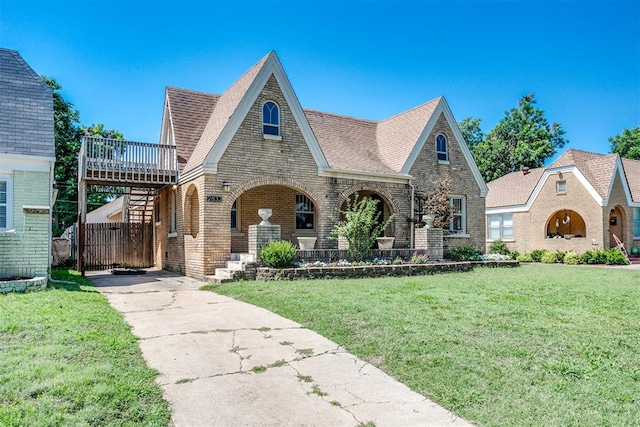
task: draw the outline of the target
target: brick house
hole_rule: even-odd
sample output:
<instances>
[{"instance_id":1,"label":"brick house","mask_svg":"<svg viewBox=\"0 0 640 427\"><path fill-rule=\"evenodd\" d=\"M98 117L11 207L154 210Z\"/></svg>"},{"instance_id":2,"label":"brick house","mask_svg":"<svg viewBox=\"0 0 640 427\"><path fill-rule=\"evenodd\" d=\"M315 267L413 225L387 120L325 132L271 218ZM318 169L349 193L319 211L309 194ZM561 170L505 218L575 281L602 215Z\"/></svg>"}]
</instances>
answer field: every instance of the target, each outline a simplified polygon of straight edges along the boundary
<instances>
[{"instance_id":1,"label":"brick house","mask_svg":"<svg viewBox=\"0 0 640 427\"><path fill-rule=\"evenodd\" d=\"M356 193L377 198L384 219L393 214L395 218L384 234L395 237L394 248L411 248L414 227L411 222L414 189L422 189L439 176L450 177L452 184L451 202L458 208L444 246L472 245L482 247L485 241L484 218L486 187L444 98L438 98L382 121L374 121L303 109L275 52L270 52L220 95L168 87L166 91L160 144L176 147L179 170L179 183L161 187L155 200L155 263L161 268L200 278L213 274L216 267L222 267L232 253L245 253L248 249L248 226L259 223L258 208L272 208L270 222L281 226L281 237L297 245L297 237L317 237L316 248L336 248L337 242L328 239L339 208Z\"/></svg>"},{"instance_id":2,"label":"brick house","mask_svg":"<svg viewBox=\"0 0 640 427\"><path fill-rule=\"evenodd\" d=\"M618 154L605 155L570 149L547 168L539 168L510 173L487 184L489 189L486 201L487 229L487 243L501 239L513 250L524 252L541 249L582 252L604 247L615 247L614 234L622 241L627 249L640 246L640 161L620 158Z\"/></svg>"},{"instance_id":3,"label":"brick house","mask_svg":"<svg viewBox=\"0 0 640 427\"><path fill-rule=\"evenodd\" d=\"M0 127L0 277L19 275L46 276L50 262L52 189L55 152L52 91L15 50L0 48Z\"/></svg>"}]
</instances>

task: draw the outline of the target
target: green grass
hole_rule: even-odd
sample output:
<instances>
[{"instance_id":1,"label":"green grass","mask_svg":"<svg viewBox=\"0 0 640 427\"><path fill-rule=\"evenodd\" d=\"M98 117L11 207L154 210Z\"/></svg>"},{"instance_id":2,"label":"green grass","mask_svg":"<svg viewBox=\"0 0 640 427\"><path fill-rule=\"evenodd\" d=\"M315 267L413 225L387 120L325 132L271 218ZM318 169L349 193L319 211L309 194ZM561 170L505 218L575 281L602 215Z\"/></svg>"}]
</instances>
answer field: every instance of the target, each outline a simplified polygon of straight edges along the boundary
<instances>
[{"instance_id":1,"label":"green grass","mask_svg":"<svg viewBox=\"0 0 640 427\"><path fill-rule=\"evenodd\" d=\"M118 426L167 426L170 416L168 405L163 399L161 390L154 382L157 372L148 368L143 360L135 338L120 314L113 310L102 295L98 293L88 280L63 270L55 270L54 278L74 281L76 285L50 285L47 291L0 296L0 426L79 426L83 425Z\"/></svg>"},{"instance_id":2,"label":"green grass","mask_svg":"<svg viewBox=\"0 0 640 427\"><path fill-rule=\"evenodd\" d=\"M216 288L217 292L259 305L298 322L344 346L347 350L378 366L412 388L474 423L489 426L640 426L640 275L639 271L535 264L513 269L478 268L474 272L403 278L228 283Z\"/></svg>"}]
</instances>

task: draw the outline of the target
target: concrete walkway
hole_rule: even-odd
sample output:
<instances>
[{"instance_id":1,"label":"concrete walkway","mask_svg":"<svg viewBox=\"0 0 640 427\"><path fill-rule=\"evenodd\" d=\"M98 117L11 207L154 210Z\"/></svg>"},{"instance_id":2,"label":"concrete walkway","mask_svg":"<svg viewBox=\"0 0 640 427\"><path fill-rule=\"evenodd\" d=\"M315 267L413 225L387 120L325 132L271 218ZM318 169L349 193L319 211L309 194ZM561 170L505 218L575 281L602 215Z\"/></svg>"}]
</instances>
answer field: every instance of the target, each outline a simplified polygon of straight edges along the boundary
<instances>
[{"instance_id":1,"label":"concrete walkway","mask_svg":"<svg viewBox=\"0 0 640 427\"><path fill-rule=\"evenodd\" d=\"M163 271L153 269L140 276L115 276L105 272L86 273L88 277L108 299L111 306L121 312L137 337L144 358L149 366L159 371L157 379L172 410L172 423L176 426L351 426L372 422L376 427L393 426L470 426L466 422L367 363L346 352L336 344L299 324L252 305L210 292L197 290L204 283Z\"/></svg>"}]
</instances>

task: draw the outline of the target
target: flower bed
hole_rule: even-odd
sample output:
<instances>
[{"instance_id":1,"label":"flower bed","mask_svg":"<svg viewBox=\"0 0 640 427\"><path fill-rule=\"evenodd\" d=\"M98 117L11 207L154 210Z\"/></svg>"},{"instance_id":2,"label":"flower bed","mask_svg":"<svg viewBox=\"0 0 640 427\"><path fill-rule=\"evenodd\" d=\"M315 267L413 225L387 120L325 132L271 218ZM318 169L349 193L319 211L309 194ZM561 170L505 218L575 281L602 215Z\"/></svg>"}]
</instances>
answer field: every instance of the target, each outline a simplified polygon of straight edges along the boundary
<instances>
[{"instance_id":1,"label":"flower bed","mask_svg":"<svg viewBox=\"0 0 640 427\"><path fill-rule=\"evenodd\" d=\"M15 292L21 292L41 290L46 288L47 282L47 277L36 277L34 278L19 278L11 280L4 279L0 280L0 294L4 293Z\"/></svg>"},{"instance_id":2,"label":"flower bed","mask_svg":"<svg viewBox=\"0 0 640 427\"><path fill-rule=\"evenodd\" d=\"M493 267L518 267L519 262L511 260L502 260L499 261L440 262L436 262L421 264L392 264L329 266L307 266L300 268L275 269L264 267L257 268L256 275L256 281L321 279L334 278L355 278L397 276L409 276L470 271L476 266Z\"/></svg>"}]
</instances>

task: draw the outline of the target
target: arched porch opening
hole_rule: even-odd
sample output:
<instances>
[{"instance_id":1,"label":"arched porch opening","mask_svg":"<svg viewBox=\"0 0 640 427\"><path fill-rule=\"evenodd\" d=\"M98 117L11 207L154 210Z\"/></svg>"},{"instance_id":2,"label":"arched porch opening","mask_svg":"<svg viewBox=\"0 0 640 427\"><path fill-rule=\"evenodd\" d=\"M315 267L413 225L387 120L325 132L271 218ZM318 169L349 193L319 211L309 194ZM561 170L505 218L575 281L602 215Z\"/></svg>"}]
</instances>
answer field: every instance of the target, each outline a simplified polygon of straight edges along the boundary
<instances>
[{"instance_id":1,"label":"arched porch opening","mask_svg":"<svg viewBox=\"0 0 640 427\"><path fill-rule=\"evenodd\" d=\"M378 224L382 224L390 218L394 213L393 206L384 195L372 190L359 190L347 195L341 205L340 210L342 212L346 210L348 203L353 205L357 196L358 200L367 197L377 201L376 210L377 220ZM384 231L381 236L391 237L395 237L395 222L391 221ZM339 216L340 221L344 219L344 215L341 212Z\"/></svg>"},{"instance_id":2,"label":"arched porch opening","mask_svg":"<svg viewBox=\"0 0 640 427\"><path fill-rule=\"evenodd\" d=\"M625 243L625 212L623 207L619 205L615 205L610 211L608 220L609 228L609 248L617 247L617 244L613 236L614 235L623 243Z\"/></svg>"},{"instance_id":3,"label":"arched porch opening","mask_svg":"<svg viewBox=\"0 0 640 427\"><path fill-rule=\"evenodd\" d=\"M586 225L584 220L580 214L573 210L569 209L563 209L555 212L550 216L546 224L546 234L547 238L564 238L568 239L575 238L583 238L587 237L586 232Z\"/></svg>"}]
</instances>

